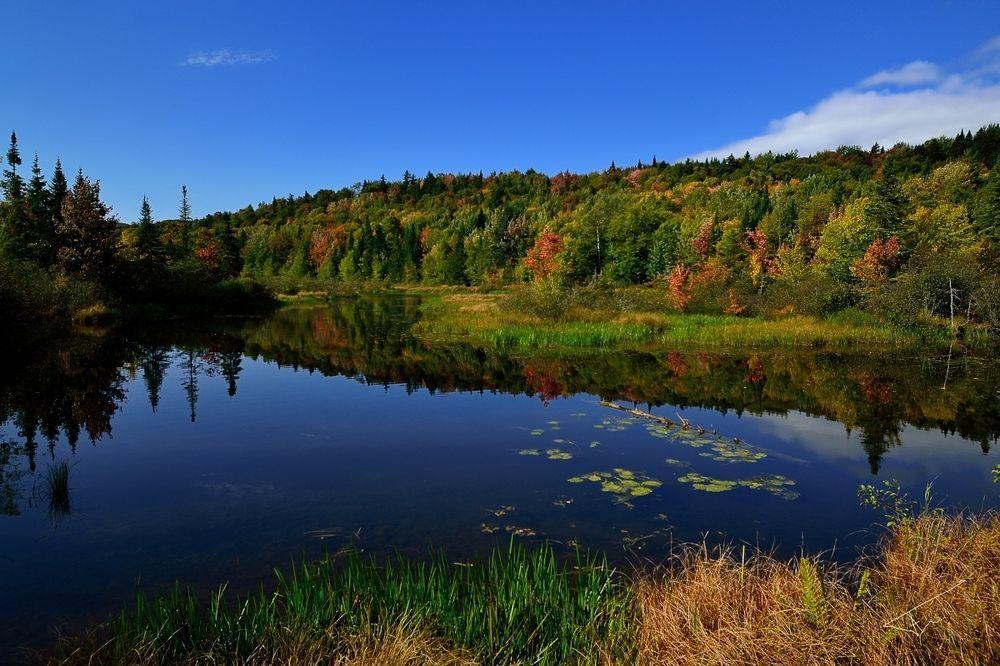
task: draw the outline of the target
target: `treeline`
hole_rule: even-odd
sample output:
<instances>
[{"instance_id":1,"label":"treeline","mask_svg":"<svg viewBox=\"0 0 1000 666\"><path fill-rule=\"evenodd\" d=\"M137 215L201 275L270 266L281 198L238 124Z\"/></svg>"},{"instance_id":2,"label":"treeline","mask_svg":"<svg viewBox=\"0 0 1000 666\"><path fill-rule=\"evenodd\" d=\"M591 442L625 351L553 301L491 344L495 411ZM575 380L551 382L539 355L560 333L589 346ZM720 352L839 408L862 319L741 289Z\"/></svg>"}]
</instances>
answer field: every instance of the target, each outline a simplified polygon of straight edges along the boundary
<instances>
[{"instance_id":1,"label":"treeline","mask_svg":"<svg viewBox=\"0 0 1000 666\"><path fill-rule=\"evenodd\" d=\"M57 171L47 185L36 166L27 185L18 185L16 143L12 142L5 174L4 243L8 253L103 285L127 299L169 300L171 290L241 276L288 288L309 280L359 282L371 281L493 286L539 281L563 285L660 283L667 304L677 310L742 314L824 313L859 306L905 324L940 318L1000 323L1000 283L996 268L1000 254L1000 125L909 146L835 149L804 158L792 153L672 163L653 161L586 174L528 172L404 175L400 181L372 180L339 190L322 190L192 220L185 193L178 218L154 223L147 204L136 225L120 225L99 202L99 186L80 175L71 189ZM66 200L87 202L66 220Z\"/></svg>"},{"instance_id":2,"label":"treeline","mask_svg":"<svg viewBox=\"0 0 1000 666\"><path fill-rule=\"evenodd\" d=\"M238 239L229 227L218 228L219 253L209 262L202 252L204 230L192 223L186 189L182 190L180 216L182 232L177 240L163 239L162 227L155 225L149 203L143 198L140 220L134 225L123 225L101 199L100 182L78 172L70 184L58 159L51 177L46 179L35 155L27 180L20 171L23 164L16 134L12 133L0 185L4 197L0 205L0 310L13 325L4 332L13 338L70 316L92 321L108 317L113 309L141 304L186 308L194 306L223 307L247 303L260 296L246 284L233 281L240 273Z\"/></svg>"},{"instance_id":3,"label":"treeline","mask_svg":"<svg viewBox=\"0 0 1000 666\"><path fill-rule=\"evenodd\" d=\"M671 304L679 310L740 313L821 313L859 305L904 322L954 315L997 323L1000 312L996 268L1000 247L1000 126L990 126L913 146L842 148L802 158L794 153L667 164L657 161L595 173L546 175L532 171L487 174L404 174L400 181L367 181L346 189L308 193L195 220L195 251L213 258L219 250L216 228L236 229L244 275L265 279L424 282L439 284L499 285L545 279L568 283L632 284L660 280ZM161 223L162 238L177 244L187 228L182 220Z\"/></svg>"}]
</instances>

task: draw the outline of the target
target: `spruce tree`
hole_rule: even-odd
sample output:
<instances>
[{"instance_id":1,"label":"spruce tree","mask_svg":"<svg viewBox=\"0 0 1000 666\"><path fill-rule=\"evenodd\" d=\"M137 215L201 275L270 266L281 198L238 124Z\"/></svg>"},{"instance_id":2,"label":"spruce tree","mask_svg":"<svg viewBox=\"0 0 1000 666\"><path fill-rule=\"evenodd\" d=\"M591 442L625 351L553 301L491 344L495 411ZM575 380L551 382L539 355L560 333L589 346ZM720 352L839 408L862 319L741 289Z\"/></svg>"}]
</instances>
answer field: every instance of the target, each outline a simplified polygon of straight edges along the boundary
<instances>
[{"instance_id":1,"label":"spruce tree","mask_svg":"<svg viewBox=\"0 0 1000 666\"><path fill-rule=\"evenodd\" d=\"M12 132L10 138L10 145L6 155L7 168L3 171L3 178L2 185L7 202L19 201L23 198L24 190L24 182L22 177L17 173L17 169L22 163L18 147L18 142L16 133Z\"/></svg>"},{"instance_id":2,"label":"spruce tree","mask_svg":"<svg viewBox=\"0 0 1000 666\"><path fill-rule=\"evenodd\" d=\"M181 195L182 194L179 212L180 230L179 251L182 256L186 256L190 254L192 250L191 243L191 210L186 185L182 185Z\"/></svg>"},{"instance_id":3,"label":"spruce tree","mask_svg":"<svg viewBox=\"0 0 1000 666\"><path fill-rule=\"evenodd\" d=\"M32 176L27 186L26 199L26 211L28 219L25 228L26 250L29 257L41 262L47 262L50 257L52 230L46 183L40 167L37 153L34 158L31 170Z\"/></svg>"},{"instance_id":4,"label":"spruce tree","mask_svg":"<svg viewBox=\"0 0 1000 666\"><path fill-rule=\"evenodd\" d=\"M162 258L162 248L158 232L154 224L150 204L144 195L140 210L140 217L137 225L136 238L136 249L139 260L145 264L157 264Z\"/></svg>"},{"instance_id":5,"label":"spruce tree","mask_svg":"<svg viewBox=\"0 0 1000 666\"><path fill-rule=\"evenodd\" d=\"M0 183L5 198L0 207L0 231L2 235L0 242L14 253L22 256L27 254L28 237L27 228L27 213L24 198L24 182L22 178L17 172L17 167L22 164L18 148L16 133L11 132L10 145L6 155L6 167L3 172L3 177Z\"/></svg>"},{"instance_id":6,"label":"spruce tree","mask_svg":"<svg viewBox=\"0 0 1000 666\"><path fill-rule=\"evenodd\" d=\"M57 259L60 242L58 232L63 220L62 213L62 206L68 192L68 183L62 168L61 161L57 158L52 177L48 185L46 199L47 208L46 215L46 223L44 227L44 235L47 239L47 255L45 259L45 263L53 263Z\"/></svg>"},{"instance_id":7,"label":"spruce tree","mask_svg":"<svg viewBox=\"0 0 1000 666\"><path fill-rule=\"evenodd\" d=\"M60 239L59 260L64 271L88 279L100 281L108 278L115 259L118 241L118 220L111 213L111 209L100 200L100 181L92 182L84 176L81 169L77 176L73 188L68 192L62 207L63 220L57 231Z\"/></svg>"}]
</instances>

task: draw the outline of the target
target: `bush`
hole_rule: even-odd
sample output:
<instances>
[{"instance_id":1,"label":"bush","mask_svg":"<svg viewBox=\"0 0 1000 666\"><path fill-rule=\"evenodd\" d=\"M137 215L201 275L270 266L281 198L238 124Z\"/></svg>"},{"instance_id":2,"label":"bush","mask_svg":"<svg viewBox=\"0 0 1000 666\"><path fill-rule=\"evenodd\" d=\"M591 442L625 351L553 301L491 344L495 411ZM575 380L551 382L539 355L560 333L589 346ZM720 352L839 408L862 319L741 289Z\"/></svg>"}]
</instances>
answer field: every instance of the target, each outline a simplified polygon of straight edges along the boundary
<instances>
[{"instance_id":1,"label":"bush","mask_svg":"<svg viewBox=\"0 0 1000 666\"><path fill-rule=\"evenodd\" d=\"M548 320L557 320L562 319L575 303L577 294L575 289L566 287L555 280L551 279L530 284L512 291L509 297L501 301L501 307L507 311L516 313L525 314Z\"/></svg>"},{"instance_id":2,"label":"bush","mask_svg":"<svg viewBox=\"0 0 1000 666\"><path fill-rule=\"evenodd\" d=\"M971 257L958 253L940 253L919 261L911 262L910 267L894 279L872 288L865 296L865 307L884 320L903 325L919 324L935 318L948 318L951 314L952 301L950 292L954 289L955 307L955 317L964 319L966 312L971 312L970 299L983 282L983 276L977 262Z\"/></svg>"}]
</instances>

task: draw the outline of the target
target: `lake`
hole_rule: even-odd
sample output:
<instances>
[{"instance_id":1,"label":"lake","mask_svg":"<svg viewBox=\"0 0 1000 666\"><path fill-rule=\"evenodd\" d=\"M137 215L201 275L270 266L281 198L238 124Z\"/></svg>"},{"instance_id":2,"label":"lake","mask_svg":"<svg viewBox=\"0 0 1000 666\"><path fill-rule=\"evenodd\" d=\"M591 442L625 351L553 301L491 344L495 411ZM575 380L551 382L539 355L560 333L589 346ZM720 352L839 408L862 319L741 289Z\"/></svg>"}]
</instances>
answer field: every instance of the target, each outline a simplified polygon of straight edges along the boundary
<instances>
[{"instance_id":1,"label":"lake","mask_svg":"<svg viewBox=\"0 0 1000 666\"><path fill-rule=\"evenodd\" d=\"M109 615L140 590L157 592L177 579L206 590L228 580L232 589L251 589L293 561L347 548L417 557L442 548L455 562L470 559L515 540L598 550L625 564L661 559L675 543L702 539L758 545L783 556L822 551L837 560L851 560L877 540L879 513L858 503L858 485L894 480L915 498L932 482L935 502L944 507L982 509L1000 506L1000 489L991 478L1000 426L1000 365L987 354L888 352L831 353L803 350L729 353L679 349L644 352L518 352L421 340L410 329L419 316L418 298L389 296L339 300L322 306L289 306L261 318L174 322L151 329L83 336L59 348L4 361L0 381L0 619L0 646L46 645L57 624L71 630ZM52 504L45 489L45 475L60 460L70 463L70 507Z\"/></svg>"}]
</instances>

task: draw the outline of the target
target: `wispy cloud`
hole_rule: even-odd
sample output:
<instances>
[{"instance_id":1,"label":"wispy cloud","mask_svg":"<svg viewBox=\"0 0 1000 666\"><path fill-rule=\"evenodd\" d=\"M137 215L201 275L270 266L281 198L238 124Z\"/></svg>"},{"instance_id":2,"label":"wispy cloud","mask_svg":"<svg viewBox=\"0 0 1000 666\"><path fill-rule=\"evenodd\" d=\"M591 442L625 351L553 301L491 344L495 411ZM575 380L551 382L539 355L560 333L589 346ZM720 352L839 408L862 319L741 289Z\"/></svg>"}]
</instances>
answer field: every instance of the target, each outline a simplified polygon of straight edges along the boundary
<instances>
[{"instance_id":1,"label":"wispy cloud","mask_svg":"<svg viewBox=\"0 0 1000 666\"><path fill-rule=\"evenodd\" d=\"M943 71L936 64L926 61L915 61L896 69L883 70L863 80L859 86L867 88L883 86L910 86L940 81L943 77Z\"/></svg>"},{"instance_id":2,"label":"wispy cloud","mask_svg":"<svg viewBox=\"0 0 1000 666\"><path fill-rule=\"evenodd\" d=\"M1000 34L975 51L977 63L962 70L948 71L932 62L918 61L897 69L884 70L866 78L856 87L834 92L811 107L771 121L764 132L693 156L697 158L722 157L732 154L797 151L802 155L846 145L870 146L875 143L892 145L898 142L916 143L935 136L953 135L962 130L973 130L1000 119Z\"/></svg>"},{"instance_id":3,"label":"wispy cloud","mask_svg":"<svg viewBox=\"0 0 1000 666\"><path fill-rule=\"evenodd\" d=\"M181 64L185 66L202 67L213 67L258 64L274 60L276 56L272 51L234 51L227 49L221 49L212 51L203 51L190 54Z\"/></svg>"},{"instance_id":4,"label":"wispy cloud","mask_svg":"<svg viewBox=\"0 0 1000 666\"><path fill-rule=\"evenodd\" d=\"M1000 51L1000 35L998 35L993 38L985 43L980 47L978 53L983 54L998 51Z\"/></svg>"}]
</instances>

